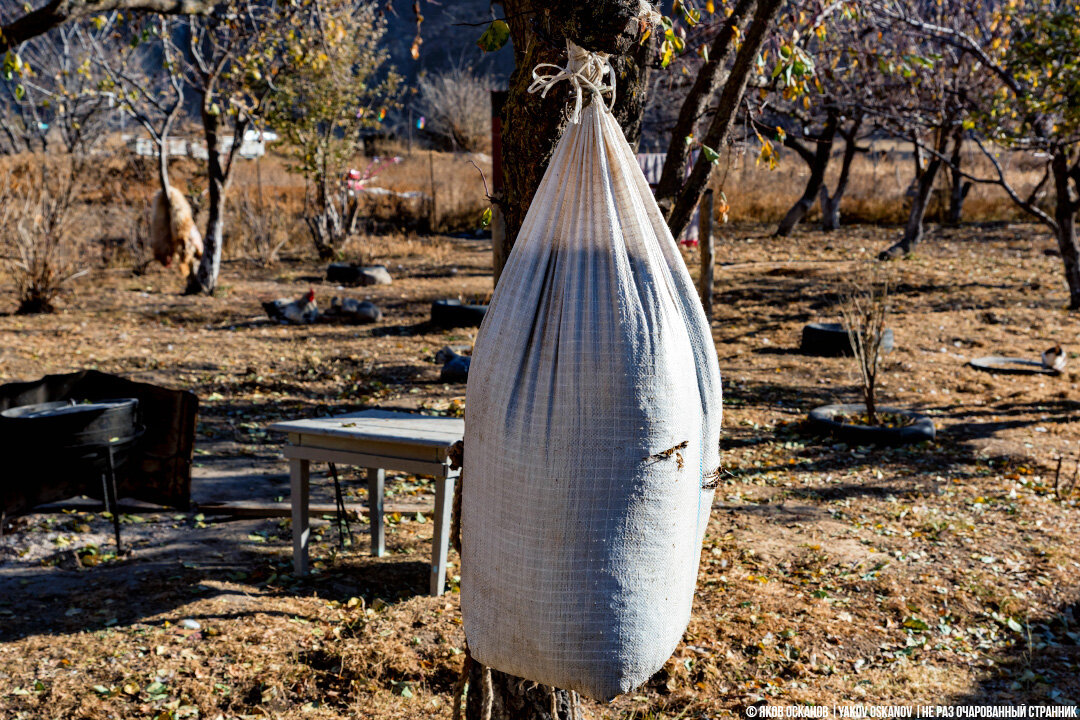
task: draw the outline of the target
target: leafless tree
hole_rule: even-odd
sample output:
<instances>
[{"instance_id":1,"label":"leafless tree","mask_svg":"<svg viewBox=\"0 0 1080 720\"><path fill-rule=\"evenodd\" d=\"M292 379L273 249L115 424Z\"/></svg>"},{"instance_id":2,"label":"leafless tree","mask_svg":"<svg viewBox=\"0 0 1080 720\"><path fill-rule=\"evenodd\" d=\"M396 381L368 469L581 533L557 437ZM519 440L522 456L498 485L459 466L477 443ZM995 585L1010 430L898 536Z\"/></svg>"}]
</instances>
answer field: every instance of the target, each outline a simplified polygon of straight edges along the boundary
<instances>
[{"instance_id":1,"label":"leafless tree","mask_svg":"<svg viewBox=\"0 0 1080 720\"><path fill-rule=\"evenodd\" d=\"M165 16L147 18L144 22L127 24L125 34L117 33L109 38L94 39L94 63L106 77L106 86L114 92L121 111L127 113L145 129L154 145L158 159L158 177L162 191L167 196L171 185L169 173L169 140L175 124L183 109L186 85L179 65L178 50L174 42L175 22ZM142 41L142 37L154 37L153 41Z\"/></svg>"},{"instance_id":2,"label":"leafless tree","mask_svg":"<svg viewBox=\"0 0 1080 720\"><path fill-rule=\"evenodd\" d=\"M116 11L142 13L154 13L168 15L193 15L209 13L219 4L219 0L49 0L37 8L30 9L29 3L21 3L17 11L9 10L0 16L0 53L18 48L28 40L43 35L53 29L68 23L89 19Z\"/></svg>"},{"instance_id":3,"label":"leafless tree","mask_svg":"<svg viewBox=\"0 0 1080 720\"><path fill-rule=\"evenodd\" d=\"M85 156L104 139L115 99L112 94L101 90L102 75L91 62L93 38L101 38L114 31L110 17L101 17L94 23L73 23L60 27L50 36L33 38L20 47L14 71L0 82L0 124L3 130L0 147L7 152L47 151L57 144L71 155ZM22 4L14 0L0 0L0 16L8 14Z\"/></svg>"},{"instance_id":4,"label":"leafless tree","mask_svg":"<svg viewBox=\"0 0 1080 720\"><path fill-rule=\"evenodd\" d=\"M421 108L427 119L426 130L453 149L459 149L474 152L490 150L491 122L490 83L487 78L476 74L468 67L455 67L443 72L427 74L420 79L418 88Z\"/></svg>"}]
</instances>

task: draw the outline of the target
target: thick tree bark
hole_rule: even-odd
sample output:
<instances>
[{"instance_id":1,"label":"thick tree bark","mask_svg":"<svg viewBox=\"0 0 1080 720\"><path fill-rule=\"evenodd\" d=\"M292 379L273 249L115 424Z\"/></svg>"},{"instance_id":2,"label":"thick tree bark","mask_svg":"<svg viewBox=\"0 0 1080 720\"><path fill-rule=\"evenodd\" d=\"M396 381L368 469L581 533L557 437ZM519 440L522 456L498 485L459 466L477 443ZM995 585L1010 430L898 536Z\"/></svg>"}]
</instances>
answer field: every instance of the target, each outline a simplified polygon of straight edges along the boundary
<instances>
[{"instance_id":1,"label":"thick tree bark","mask_svg":"<svg viewBox=\"0 0 1080 720\"><path fill-rule=\"evenodd\" d=\"M825 181L825 175L832 153L832 149L838 126L839 119L837 111L829 111L822 133L816 139L817 144L814 153L800 154L809 163L810 175L802 195L789 210L779 224L775 234L781 237L788 236L799 222L801 222L816 201ZM798 142L798 139L791 138L792 142Z\"/></svg>"},{"instance_id":2,"label":"thick tree bark","mask_svg":"<svg viewBox=\"0 0 1080 720\"><path fill-rule=\"evenodd\" d=\"M820 199L822 214L822 230L828 232L838 229L840 225L840 206L848 184L852 165L855 155L861 150L858 146L858 134L862 121L861 114L856 116L848 130L843 133L845 138L845 147L840 174L837 181L836 187L830 197L827 184L823 184L821 188Z\"/></svg>"},{"instance_id":3,"label":"thick tree bark","mask_svg":"<svg viewBox=\"0 0 1080 720\"><path fill-rule=\"evenodd\" d=\"M207 14L220 0L51 0L40 8L31 11L0 28L0 54L7 51L34 37L41 35L62 24L87 18L114 10L122 10L182 15Z\"/></svg>"},{"instance_id":4,"label":"thick tree bark","mask_svg":"<svg viewBox=\"0 0 1080 720\"><path fill-rule=\"evenodd\" d=\"M1074 190L1071 181L1075 181L1080 174L1080 165L1071 161L1068 149L1060 148L1054 152L1051 164L1057 198L1055 206L1056 234L1070 295L1069 310L1080 310L1080 247L1077 240L1076 215L1080 207L1080 193Z\"/></svg>"},{"instance_id":5,"label":"thick tree bark","mask_svg":"<svg viewBox=\"0 0 1080 720\"><path fill-rule=\"evenodd\" d=\"M569 97L569 84L554 88L546 98L527 92L535 66L541 63L566 64L565 42L568 38L587 50L609 52L616 77L616 100L613 112L630 143L635 145L640 136L648 74L647 62L652 52L652 42L640 44L639 5L637 0L599 0L585 4L568 0L502 0L509 28L516 62L503 112L501 137L504 175L504 196L500 201L506 225L501 247L494 253L496 282L513 246L535 192L547 168L550 158L566 124L565 108Z\"/></svg>"}]
</instances>

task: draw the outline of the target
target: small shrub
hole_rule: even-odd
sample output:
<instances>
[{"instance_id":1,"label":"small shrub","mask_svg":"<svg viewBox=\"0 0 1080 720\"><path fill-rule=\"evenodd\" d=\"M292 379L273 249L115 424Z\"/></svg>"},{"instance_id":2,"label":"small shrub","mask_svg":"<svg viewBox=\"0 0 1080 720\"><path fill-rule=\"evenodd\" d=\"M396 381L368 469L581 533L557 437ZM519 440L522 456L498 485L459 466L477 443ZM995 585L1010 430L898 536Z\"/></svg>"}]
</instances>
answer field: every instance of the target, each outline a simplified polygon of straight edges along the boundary
<instances>
[{"instance_id":1,"label":"small shrub","mask_svg":"<svg viewBox=\"0 0 1080 720\"><path fill-rule=\"evenodd\" d=\"M840 310L850 341L860 376L863 398L866 406L868 425L878 425L876 410L876 389L885 330L885 320L888 310L889 280L875 263L865 272L864 276L853 281L851 288L843 294L840 304Z\"/></svg>"}]
</instances>

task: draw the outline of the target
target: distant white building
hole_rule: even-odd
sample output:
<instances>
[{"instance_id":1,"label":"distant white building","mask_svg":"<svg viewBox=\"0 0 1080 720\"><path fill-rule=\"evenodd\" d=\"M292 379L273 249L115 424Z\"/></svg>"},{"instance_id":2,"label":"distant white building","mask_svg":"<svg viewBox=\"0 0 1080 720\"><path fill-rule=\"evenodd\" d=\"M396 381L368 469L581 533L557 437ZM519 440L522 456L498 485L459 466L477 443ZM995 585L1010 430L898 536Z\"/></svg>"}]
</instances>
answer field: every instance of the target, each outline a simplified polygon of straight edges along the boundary
<instances>
[{"instance_id":1,"label":"distant white building","mask_svg":"<svg viewBox=\"0 0 1080 720\"><path fill-rule=\"evenodd\" d=\"M251 129L245 132L238 154L241 158L254 159L266 154L266 144L277 140L279 136L275 132ZM209 158L205 143L181 138L169 138L167 142L167 156L189 156L196 159L203 160ZM130 146L136 155L146 157L156 157L157 151L155 143L149 138L126 135L121 139ZM233 137L229 135L222 140L222 152L227 153L232 149Z\"/></svg>"}]
</instances>

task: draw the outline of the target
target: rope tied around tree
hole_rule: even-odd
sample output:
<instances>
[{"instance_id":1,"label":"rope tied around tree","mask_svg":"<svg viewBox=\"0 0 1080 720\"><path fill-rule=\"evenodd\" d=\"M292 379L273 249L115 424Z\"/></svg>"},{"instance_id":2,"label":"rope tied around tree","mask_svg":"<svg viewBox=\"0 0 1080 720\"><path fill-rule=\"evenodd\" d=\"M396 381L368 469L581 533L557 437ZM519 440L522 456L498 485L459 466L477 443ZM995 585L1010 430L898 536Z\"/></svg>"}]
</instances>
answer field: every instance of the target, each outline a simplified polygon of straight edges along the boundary
<instances>
[{"instance_id":1,"label":"rope tied around tree","mask_svg":"<svg viewBox=\"0 0 1080 720\"><path fill-rule=\"evenodd\" d=\"M567 63L565 67L548 63L540 63L532 71L533 81L527 91L533 93L539 92L543 99L554 85L563 80L569 80L574 92L574 105L568 116L571 123L578 124L584 101L584 91L589 90L593 96L602 98L606 93L611 96L606 105L608 112L613 109L615 101L615 74L607 53L588 51L567 39ZM548 74L540 73L541 69L550 69L556 71ZM605 77L610 77L610 84L604 84Z\"/></svg>"}]
</instances>

